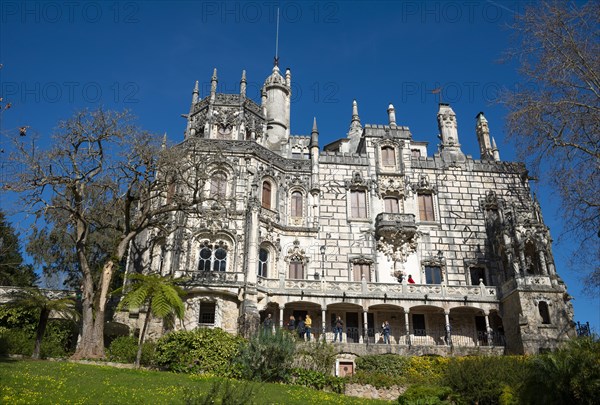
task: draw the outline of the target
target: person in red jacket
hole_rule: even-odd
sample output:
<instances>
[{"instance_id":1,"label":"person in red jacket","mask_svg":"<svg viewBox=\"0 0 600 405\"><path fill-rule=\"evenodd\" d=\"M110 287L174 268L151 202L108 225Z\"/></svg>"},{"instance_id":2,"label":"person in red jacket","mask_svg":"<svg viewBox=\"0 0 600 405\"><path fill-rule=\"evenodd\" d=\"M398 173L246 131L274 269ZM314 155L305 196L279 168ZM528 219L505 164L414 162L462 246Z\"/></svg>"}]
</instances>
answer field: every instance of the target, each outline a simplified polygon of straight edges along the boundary
<instances>
[{"instance_id":1,"label":"person in red jacket","mask_svg":"<svg viewBox=\"0 0 600 405\"><path fill-rule=\"evenodd\" d=\"M408 278L408 283L414 284L415 282L413 278L412 279L412 275L409 275Z\"/></svg>"}]
</instances>

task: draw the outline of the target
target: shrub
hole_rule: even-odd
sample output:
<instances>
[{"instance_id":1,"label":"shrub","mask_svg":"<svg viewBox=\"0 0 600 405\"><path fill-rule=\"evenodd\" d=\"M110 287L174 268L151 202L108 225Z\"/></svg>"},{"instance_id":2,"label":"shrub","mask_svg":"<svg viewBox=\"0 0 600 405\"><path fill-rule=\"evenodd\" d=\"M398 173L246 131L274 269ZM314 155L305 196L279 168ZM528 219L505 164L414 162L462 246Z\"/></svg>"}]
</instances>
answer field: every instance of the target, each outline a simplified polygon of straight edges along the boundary
<instances>
[{"instance_id":1,"label":"shrub","mask_svg":"<svg viewBox=\"0 0 600 405\"><path fill-rule=\"evenodd\" d=\"M444 385L443 380L450 363L451 359L446 357L436 356L414 356L408 358L407 363L403 371L406 381L413 384Z\"/></svg>"},{"instance_id":2,"label":"shrub","mask_svg":"<svg viewBox=\"0 0 600 405\"><path fill-rule=\"evenodd\" d=\"M398 399L399 404L404 405L434 405L451 404L452 389L447 387L428 385L411 385Z\"/></svg>"},{"instance_id":3,"label":"shrub","mask_svg":"<svg viewBox=\"0 0 600 405\"><path fill-rule=\"evenodd\" d=\"M360 357L356 359L356 363L357 369L366 372L375 372L392 376L399 376L404 372L409 359L408 357L391 354L386 354L382 355L369 355Z\"/></svg>"},{"instance_id":4,"label":"shrub","mask_svg":"<svg viewBox=\"0 0 600 405\"><path fill-rule=\"evenodd\" d=\"M530 362L521 393L522 402L533 404L563 404L567 403L588 404L597 404L600 391L600 341L597 336L573 339L555 352L537 356Z\"/></svg>"},{"instance_id":5,"label":"shrub","mask_svg":"<svg viewBox=\"0 0 600 405\"><path fill-rule=\"evenodd\" d=\"M32 355L34 343L34 338L31 332L20 329L7 329L2 332L2 341L6 346L4 350L7 354L14 354L28 356Z\"/></svg>"},{"instance_id":6,"label":"shrub","mask_svg":"<svg viewBox=\"0 0 600 405\"><path fill-rule=\"evenodd\" d=\"M9 329L21 329L31 333L35 333L37 324L39 317L39 310L19 308L15 306L3 305L0 308L0 326Z\"/></svg>"},{"instance_id":7,"label":"shrub","mask_svg":"<svg viewBox=\"0 0 600 405\"><path fill-rule=\"evenodd\" d=\"M42 342L40 354L42 358L55 357L66 357L74 351L78 332L76 326L70 321L62 319L52 319L48 322ZM26 325L25 328L8 328L0 327L0 355L15 354L27 356L31 356L35 342L35 330Z\"/></svg>"},{"instance_id":8,"label":"shrub","mask_svg":"<svg viewBox=\"0 0 600 405\"><path fill-rule=\"evenodd\" d=\"M420 383L433 385L440 384L443 379L445 371L450 360L446 358L438 356L416 356L410 357L391 354L386 354L382 355L372 355L356 358L357 372L353 382L364 384L370 384L380 387L388 387L392 385L404 385L409 383L416 384Z\"/></svg>"},{"instance_id":9,"label":"shrub","mask_svg":"<svg viewBox=\"0 0 600 405\"><path fill-rule=\"evenodd\" d=\"M525 376L527 368L527 362L525 357L513 356L482 357L468 357L451 359L444 378L445 384L461 395L468 402L482 405L489 404L497 404L506 387L519 387Z\"/></svg>"},{"instance_id":10,"label":"shrub","mask_svg":"<svg viewBox=\"0 0 600 405\"><path fill-rule=\"evenodd\" d=\"M157 341L155 355L155 361L158 366L171 371L189 373L210 373L220 376L236 376L240 373L237 368L232 367L233 359L239 356L241 344L244 340L240 337L234 336L218 328L212 329L203 328L190 331L178 331L169 333Z\"/></svg>"},{"instance_id":11,"label":"shrub","mask_svg":"<svg viewBox=\"0 0 600 405\"><path fill-rule=\"evenodd\" d=\"M122 336L114 339L111 343L107 351L107 360L122 363L134 363L138 349L138 338L131 336ZM156 342L144 342L142 349L141 365L150 366L154 364L154 359L156 347Z\"/></svg>"},{"instance_id":12,"label":"shrub","mask_svg":"<svg viewBox=\"0 0 600 405\"><path fill-rule=\"evenodd\" d=\"M297 352L294 361L295 367L316 371L323 374L331 374L334 367L337 356L337 352L334 346L330 343L321 340L302 344L297 347Z\"/></svg>"},{"instance_id":13,"label":"shrub","mask_svg":"<svg viewBox=\"0 0 600 405\"><path fill-rule=\"evenodd\" d=\"M299 385L321 390L328 390L337 393L344 393L345 383L344 379L328 374L322 373L317 371L300 368L294 368L286 380L286 383Z\"/></svg>"},{"instance_id":14,"label":"shrub","mask_svg":"<svg viewBox=\"0 0 600 405\"><path fill-rule=\"evenodd\" d=\"M293 364L294 355L296 350L296 343L294 335L284 330L278 329L273 333L259 333L252 338L243 349L240 355L238 363L241 367L242 377L251 380L268 382L277 381L281 381L288 378Z\"/></svg>"}]
</instances>

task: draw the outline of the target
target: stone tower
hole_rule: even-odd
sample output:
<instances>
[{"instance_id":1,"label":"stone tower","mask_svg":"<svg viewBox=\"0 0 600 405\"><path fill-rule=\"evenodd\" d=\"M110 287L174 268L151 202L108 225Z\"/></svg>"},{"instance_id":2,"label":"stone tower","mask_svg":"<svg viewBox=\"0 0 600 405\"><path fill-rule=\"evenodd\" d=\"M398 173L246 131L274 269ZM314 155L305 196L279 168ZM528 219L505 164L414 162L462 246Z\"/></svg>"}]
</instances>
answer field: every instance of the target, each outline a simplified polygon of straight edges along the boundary
<instances>
[{"instance_id":1,"label":"stone tower","mask_svg":"<svg viewBox=\"0 0 600 405\"><path fill-rule=\"evenodd\" d=\"M265 146L272 151L280 151L283 145L287 144L290 134L290 114L291 92L291 73L290 68L286 69L285 78L280 74L277 58L271 74L267 77L261 92L262 104L263 110L267 120L267 129L265 142Z\"/></svg>"}]
</instances>

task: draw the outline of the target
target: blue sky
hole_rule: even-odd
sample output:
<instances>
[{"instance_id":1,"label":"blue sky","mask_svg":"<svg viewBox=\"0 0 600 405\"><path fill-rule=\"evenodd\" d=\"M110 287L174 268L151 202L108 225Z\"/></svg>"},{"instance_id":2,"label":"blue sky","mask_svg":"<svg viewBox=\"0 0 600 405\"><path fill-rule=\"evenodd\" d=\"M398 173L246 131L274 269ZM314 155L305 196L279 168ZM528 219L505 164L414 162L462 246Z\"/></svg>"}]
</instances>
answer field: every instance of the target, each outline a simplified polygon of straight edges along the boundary
<instances>
[{"instance_id":1,"label":"blue sky","mask_svg":"<svg viewBox=\"0 0 600 405\"><path fill-rule=\"evenodd\" d=\"M518 80L515 63L499 63L505 50L513 44L508 27L526 3L522 1L371 1L297 1L169 1L96 1L82 2L2 1L0 7L0 92L13 107L2 114L0 145L9 152L8 138L18 135L18 127L28 125L30 133L47 140L58 120L66 118L80 108L102 106L112 109L130 109L138 118L141 126L161 136L165 131L171 144L182 140L185 121L180 115L188 112L195 79L200 81L201 96L206 96L213 68L218 68L219 92L238 92L242 69L247 71L248 96L259 100L258 90L271 70L275 51L276 9L280 7L279 66L292 68L292 134L310 134L313 116L317 118L322 145L345 136L350 122L352 100L356 98L362 123L387 124L387 105L394 103L398 124L409 126L415 140L429 141L429 154L434 153L438 142L436 117L438 97L430 91L441 86L443 102L449 102L457 114L460 140L464 152L479 157L474 127L476 113L484 111L503 160L515 160L515 146L504 138L505 109L496 102L499 88L515 89ZM596 331L600 330L600 299L583 296L580 270L568 266L570 243L553 247L557 267L574 297L576 321L590 321ZM556 240L563 228L555 198L543 183L531 185L540 198L545 220ZM2 207L12 213L18 212L10 198L0 194ZM15 226L26 228L27 222L14 214Z\"/></svg>"}]
</instances>

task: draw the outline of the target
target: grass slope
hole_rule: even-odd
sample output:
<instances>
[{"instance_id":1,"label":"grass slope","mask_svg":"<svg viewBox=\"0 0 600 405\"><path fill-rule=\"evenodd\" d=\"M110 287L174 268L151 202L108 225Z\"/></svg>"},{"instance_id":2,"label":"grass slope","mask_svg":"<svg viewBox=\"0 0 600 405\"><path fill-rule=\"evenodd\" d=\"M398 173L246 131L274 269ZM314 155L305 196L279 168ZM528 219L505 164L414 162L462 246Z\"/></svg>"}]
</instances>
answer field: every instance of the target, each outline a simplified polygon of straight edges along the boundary
<instances>
[{"instance_id":1,"label":"grass slope","mask_svg":"<svg viewBox=\"0 0 600 405\"><path fill-rule=\"evenodd\" d=\"M26 360L20 361L0 359L0 403L23 404L183 404L184 390L194 388L208 391L217 378L213 377L186 375L155 371L121 369L105 366L88 365L65 362L35 361ZM302 387L279 384L257 384L257 390L253 403L260 404L384 404L389 402L348 397L314 390Z\"/></svg>"}]
</instances>

